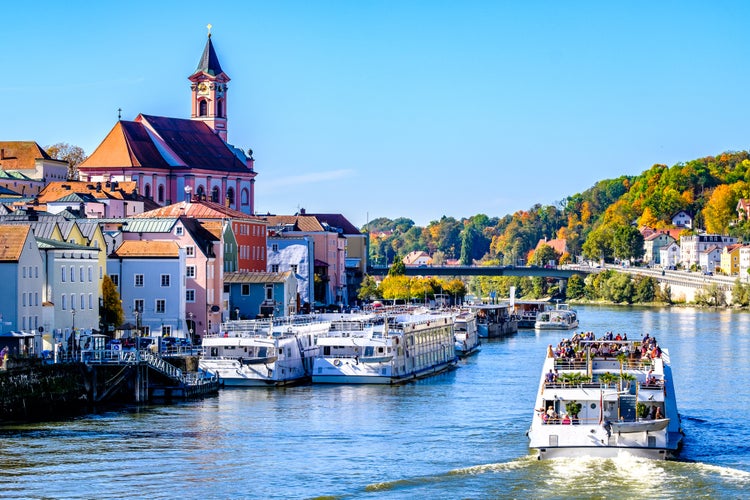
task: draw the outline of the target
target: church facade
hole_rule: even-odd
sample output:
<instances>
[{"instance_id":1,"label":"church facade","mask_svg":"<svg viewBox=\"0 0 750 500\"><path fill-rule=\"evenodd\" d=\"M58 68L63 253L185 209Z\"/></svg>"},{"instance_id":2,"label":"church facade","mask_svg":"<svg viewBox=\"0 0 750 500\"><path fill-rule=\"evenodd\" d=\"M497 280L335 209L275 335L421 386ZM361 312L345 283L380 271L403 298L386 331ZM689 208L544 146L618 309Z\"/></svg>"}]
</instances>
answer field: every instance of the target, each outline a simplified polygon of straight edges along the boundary
<instances>
[{"instance_id":1,"label":"church facade","mask_svg":"<svg viewBox=\"0 0 750 500\"><path fill-rule=\"evenodd\" d=\"M139 114L134 121L119 120L92 154L78 167L80 180L95 183L134 182L138 193L162 206L194 199L207 200L247 214L254 214L254 186L256 174L251 150L246 152L227 143L227 97L229 77L221 68L209 33L205 47L197 68L189 77L191 93L191 118L185 119Z\"/></svg>"}]
</instances>

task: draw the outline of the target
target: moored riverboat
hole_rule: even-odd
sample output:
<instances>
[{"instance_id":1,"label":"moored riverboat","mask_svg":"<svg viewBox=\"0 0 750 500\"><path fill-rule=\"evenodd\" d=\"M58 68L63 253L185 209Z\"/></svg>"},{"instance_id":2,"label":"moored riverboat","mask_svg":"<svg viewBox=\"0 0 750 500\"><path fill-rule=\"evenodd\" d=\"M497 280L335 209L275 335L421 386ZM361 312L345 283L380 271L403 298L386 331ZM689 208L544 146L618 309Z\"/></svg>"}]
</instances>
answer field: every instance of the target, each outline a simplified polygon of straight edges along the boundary
<instances>
[{"instance_id":1,"label":"moored riverboat","mask_svg":"<svg viewBox=\"0 0 750 500\"><path fill-rule=\"evenodd\" d=\"M281 318L261 320L241 320L222 323L220 335L203 337L199 369L218 376L223 386L277 386L309 381L313 360L317 351L316 340L319 335L326 335L331 323L314 316L300 316L293 318Z\"/></svg>"},{"instance_id":2,"label":"moored riverboat","mask_svg":"<svg viewBox=\"0 0 750 500\"><path fill-rule=\"evenodd\" d=\"M518 322L516 318L512 313L512 308L509 302L501 302L493 304L481 304L469 306L469 310L476 315L478 334L480 338L497 338L513 334L518 331Z\"/></svg>"},{"instance_id":3,"label":"moored riverboat","mask_svg":"<svg viewBox=\"0 0 750 500\"><path fill-rule=\"evenodd\" d=\"M473 313L463 310L454 316L454 345L456 355L460 358L464 358L470 356L479 352L481 348L481 344L477 328L476 317Z\"/></svg>"},{"instance_id":4,"label":"moored riverboat","mask_svg":"<svg viewBox=\"0 0 750 500\"><path fill-rule=\"evenodd\" d=\"M353 315L341 321L334 321L328 335L318 338L318 354L314 362L312 377L313 383L354 384L398 384L437 374L455 367L458 360L454 350L453 319L450 314L400 314L392 317L385 316L363 317L359 320Z\"/></svg>"},{"instance_id":5,"label":"moored riverboat","mask_svg":"<svg viewBox=\"0 0 750 500\"><path fill-rule=\"evenodd\" d=\"M565 339L554 349L550 344L544 364L536 400L535 413L528 433L530 449L536 450L539 459L576 456L613 457L623 454L647 458L662 459L674 458L678 454L682 441L682 431L676 401L668 350L660 348L653 338L646 336L642 341L614 340L611 335L597 340L590 334Z\"/></svg>"}]
</instances>

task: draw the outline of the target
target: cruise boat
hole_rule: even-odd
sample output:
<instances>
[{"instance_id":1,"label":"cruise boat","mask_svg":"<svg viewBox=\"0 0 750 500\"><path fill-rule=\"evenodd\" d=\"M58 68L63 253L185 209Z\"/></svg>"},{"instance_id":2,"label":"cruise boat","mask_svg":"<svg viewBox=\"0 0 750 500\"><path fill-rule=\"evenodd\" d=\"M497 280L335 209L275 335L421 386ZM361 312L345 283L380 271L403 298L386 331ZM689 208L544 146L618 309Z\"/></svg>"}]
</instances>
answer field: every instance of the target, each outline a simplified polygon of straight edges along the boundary
<instances>
[{"instance_id":1,"label":"cruise boat","mask_svg":"<svg viewBox=\"0 0 750 500\"><path fill-rule=\"evenodd\" d=\"M577 328L579 324L576 311L569 308L567 304L557 304L556 309L545 310L538 313L533 327L538 330L569 330Z\"/></svg>"},{"instance_id":2,"label":"cruise boat","mask_svg":"<svg viewBox=\"0 0 750 500\"><path fill-rule=\"evenodd\" d=\"M456 355L460 358L464 358L479 352L481 343L478 334L476 319L475 315L468 311L460 311L454 318L454 329L455 351Z\"/></svg>"},{"instance_id":3,"label":"cruise boat","mask_svg":"<svg viewBox=\"0 0 750 500\"><path fill-rule=\"evenodd\" d=\"M330 322L322 320L314 316L300 316L295 318L281 318L261 320L241 320L222 323L220 335L203 337L199 369L219 377L220 382L225 386L276 386L292 384L309 380L315 355L317 351L316 340L319 335L325 335L330 328Z\"/></svg>"},{"instance_id":4,"label":"cruise boat","mask_svg":"<svg viewBox=\"0 0 750 500\"><path fill-rule=\"evenodd\" d=\"M660 348L653 338L646 337L643 341L610 340L611 334L597 341L589 334L564 340L554 349L550 344L544 364L536 400L535 413L528 433L530 449L536 450L539 459L576 456L613 457L623 454L647 458L662 459L675 458L681 446L683 436L678 413L668 350Z\"/></svg>"},{"instance_id":5,"label":"cruise boat","mask_svg":"<svg viewBox=\"0 0 750 500\"><path fill-rule=\"evenodd\" d=\"M506 336L518 332L518 322L516 318L512 313L512 308L509 302L501 302L494 304L481 304L469 306L469 310L474 313L477 319L477 323L478 333L480 338L493 338Z\"/></svg>"},{"instance_id":6,"label":"cruise boat","mask_svg":"<svg viewBox=\"0 0 750 500\"><path fill-rule=\"evenodd\" d=\"M359 318L353 315L339 321L334 321L328 335L318 338L318 354L314 361L312 377L313 383L358 384L397 384L433 375L455 367L457 359L454 349L453 327L454 321L452 315L445 314L400 314L392 317L382 316L366 316Z\"/></svg>"}]
</instances>

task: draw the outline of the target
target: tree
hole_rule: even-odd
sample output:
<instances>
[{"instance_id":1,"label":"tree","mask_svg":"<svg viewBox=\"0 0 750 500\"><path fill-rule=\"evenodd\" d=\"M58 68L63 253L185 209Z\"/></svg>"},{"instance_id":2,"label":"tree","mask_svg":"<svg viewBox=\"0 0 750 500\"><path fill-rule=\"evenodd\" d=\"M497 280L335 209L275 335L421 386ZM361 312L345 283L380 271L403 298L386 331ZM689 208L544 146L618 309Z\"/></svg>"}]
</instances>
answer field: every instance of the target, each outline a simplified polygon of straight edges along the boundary
<instances>
[{"instance_id":1,"label":"tree","mask_svg":"<svg viewBox=\"0 0 750 500\"><path fill-rule=\"evenodd\" d=\"M406 267L401 257L397 255L393 263L389 269L388 276L403 276L406 271Z\"/></svg>"},{"instance_id":2,"label":"tree","mask_svg":"<svg viewBox=\"0 0 750 500\"><path fill-rule=\"evenodd\" d=\"M574 274L568 279L567 290L567 297L570 299L578 299L584 296L585 290L584 281L579 274Z\"/></svg>"},{"instance_id":3,"label":"tree","mask_svg":"<svg viewBox=\"0 0 750 500\"><path fill-rule=\"evenodd\" d=\"M538 265L547 265L551 261L557 262L560 259L560 255L550 246L545 244L541 244L534 252L533 257L533 264Z\"/></svg>"},{"instance_id":4,"label":"tree","mask_svg":"<svg viewBox=\"0 0 750 500\"><path fill-rule=\"evenodd\" d=\"M358 291L357 295L360 300L365 301L373 300L379 298L381 294L379 289L375 280L372 276L366 275L363 280Z\"/></svg>"},{"instance_id":5,"label":"tree","mask_svg":"<svg viewBox=\"0 0 750 500\"><path fill-rule=\"evenodd\" d=\"M392 276L388 275L382 282L381 285L382 295L384 299L394 300L401 299L406 300L410 298L410 281L408 277L401 275Z\"/></svg>"},{"instance_id":6,"label":"tree","mask_svg":"<svg viewBox=\"0 0 750 500\"><path fill-rule=\"evenodd\" d=\"M644 239L642 234L635 227L629 226L618 226L614 232L614 238L612 244L613 254L615 258L623 260L628 259L633 259L637 260L642 258L644 254Z\"/></svg>"},{"instance_id":7,"label":"tree","mask_svg":"<svg viewBox=\"0 0 750 500\"><path fill-rule=\"evenodd\" d=\"M113 282L109 276L105 275L102 281L102 306L100 310L100 318L104 332L108 334L109 326L118 327L124 322L124 313L119 294Z\"/></svg>"},{"instance_id":8,"label":"tree","mask_svg":"<svg viewBox=\"0 0 750 500\"><path fill-rule=\"evenodd\" d=\"M68 143L61 142L44 147L45 151L53 158L59 160L63 160L68 162L68 180L74 180L78 179L78 165L84 161L87 157L83 149L78 146L68 144Z\"/></svg>"}]
</instances>

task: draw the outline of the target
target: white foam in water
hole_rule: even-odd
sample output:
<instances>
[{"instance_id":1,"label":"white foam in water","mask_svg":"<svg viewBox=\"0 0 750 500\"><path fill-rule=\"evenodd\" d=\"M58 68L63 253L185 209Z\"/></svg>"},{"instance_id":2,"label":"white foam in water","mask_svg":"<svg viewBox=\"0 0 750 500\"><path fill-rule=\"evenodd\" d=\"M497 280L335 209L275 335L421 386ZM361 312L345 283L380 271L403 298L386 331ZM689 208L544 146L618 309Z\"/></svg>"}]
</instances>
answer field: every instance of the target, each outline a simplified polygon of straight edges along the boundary
<instances>
[{"instance_id":1,"label":"white foam in water","mask_svg":"<svg viewBox=\"0 0 750 500\"><path fill-rule=\"evenodd\" d=\"M727 479L736 481L740 483L750 483L750 472L732 468L712 465L703 463L690 464L695 465L701 472L717 474Z\"/></svg>"}]
</instances>

